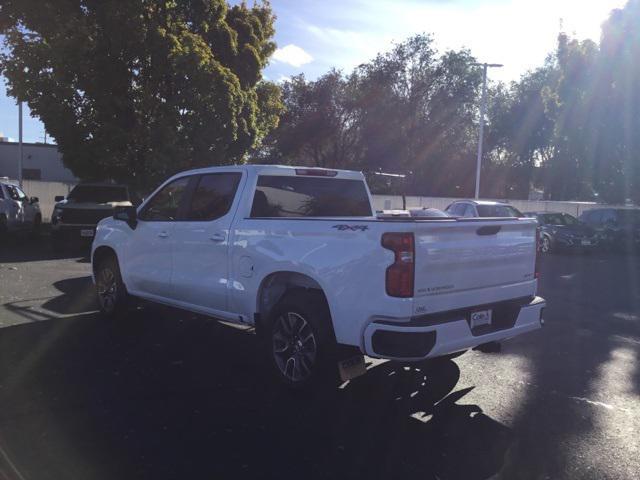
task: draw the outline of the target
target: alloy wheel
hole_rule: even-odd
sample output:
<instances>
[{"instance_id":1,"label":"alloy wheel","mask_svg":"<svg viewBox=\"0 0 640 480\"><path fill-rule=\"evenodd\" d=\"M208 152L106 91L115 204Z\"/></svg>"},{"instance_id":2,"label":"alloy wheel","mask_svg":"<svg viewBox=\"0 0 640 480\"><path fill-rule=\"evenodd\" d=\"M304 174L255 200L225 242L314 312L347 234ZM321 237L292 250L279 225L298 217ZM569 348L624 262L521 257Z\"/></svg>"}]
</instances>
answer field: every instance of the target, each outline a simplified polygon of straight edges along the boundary
<instances>
[{"instance_id":1,"label":"alloy wheel","mask_svg":"<svg viewBox=\"0 0 640 480\"><path fill-rule=\"evenodd\" d=\"M316 362L317 354L317 342L311 326L300 314L293 312L287 312L279 316L276 320L273 328L272 339L273 354L277 366L283 376L288 380L295 383L303 381L311 376Z\"/></svg>"},{"instance_id":2,"label":"alloy wheel","mask_svg":"<svg viewBox=\"0 0 640 480\"><path fill-rule=\"evenodd\" d=\"M101 308L106 312L112 312L115 307L117 296L117 286L116 277L112 269L108 267L103 267L98 274L97 285L98 296Z\"/></svg>"},{"instance_id":3,"label":"alloy wheel","mask_svg":"<svg viewBox=\"0 0 640 480\"><path fill-rule=\"evenodd\" d=\"M541 245L541 251L544 253L548 253L550 250L550 240L547 236L543 237Z\"/></svg>"}]
</instances>

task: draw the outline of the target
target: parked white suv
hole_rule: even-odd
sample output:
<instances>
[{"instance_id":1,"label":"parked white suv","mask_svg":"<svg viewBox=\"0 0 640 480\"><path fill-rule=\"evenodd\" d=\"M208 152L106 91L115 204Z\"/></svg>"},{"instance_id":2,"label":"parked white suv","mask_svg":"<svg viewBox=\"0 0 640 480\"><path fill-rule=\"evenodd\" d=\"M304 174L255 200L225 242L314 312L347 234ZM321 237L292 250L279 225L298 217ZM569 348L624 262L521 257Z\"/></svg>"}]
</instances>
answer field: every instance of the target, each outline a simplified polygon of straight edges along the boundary
<instances>
[{"instance_id":1,"label":"parked white suv","mask_svg":"<svg viewBox=\"0 0 640 480\"><path fill-rule=\"evenodd\" d=\"M274 166L247 165L201 169L178 174L161 185L139 208L118 207L113 217L102 220L98 225L92 249L93 271L101 309L108 317L122 314L131 295L233 322L254 325L268 352L268 361L275 374L291 386L305 385L335 365L336 353L411 361L442 356L538 329L545 301L536 296L536 221L531 219L376 218L371 206L369 191L361 172Z\"/></svg>"},{"instance_id":2,"label":"parked white suv","mask_svg":"<svg viewBox=\"0 0 640 480\"><path fill-rule=\"evenodd\" d=\"M28 198L19 186L12 183L5 177L0 180L0 238L7 232L26 230L37 231L40 227L42 218L37 197Z\"/></svg>"}]
</instances>

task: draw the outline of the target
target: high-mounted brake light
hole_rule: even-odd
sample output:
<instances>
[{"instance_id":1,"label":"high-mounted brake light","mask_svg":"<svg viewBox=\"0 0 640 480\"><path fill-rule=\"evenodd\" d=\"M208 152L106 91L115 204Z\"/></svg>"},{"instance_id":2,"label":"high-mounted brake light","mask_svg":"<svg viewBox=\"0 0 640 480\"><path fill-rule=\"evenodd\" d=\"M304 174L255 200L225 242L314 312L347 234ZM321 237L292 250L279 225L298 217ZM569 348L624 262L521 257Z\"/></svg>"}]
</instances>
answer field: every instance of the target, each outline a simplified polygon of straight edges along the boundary
<instances>
[{"instance_id":1,"label":"high-mounted brake light","mask_svg":"<svg viewBox=\"0 0 640 480\"><path fill-rule=\"evenodd\" d=\"M337 176L338 172L333 170L319 169L309 168L307 169L295 169L296 175L303 176L312 176L329 177L333 177Z\"/></svg>"},{"instance_id":2,"label":"high-mounted brake light","mask_svg":"<svg viewBox=\"0 0 640 480\"><path fill-rule=\"evenodd\" d=\"M386 273L386 291L389 296L405 298L413 297L414 291L414 281L415 259L414 237L413 233L384 233L382 237L382 246L394 252L394 263L387 268Z\"/></svg>"}]
</instances>

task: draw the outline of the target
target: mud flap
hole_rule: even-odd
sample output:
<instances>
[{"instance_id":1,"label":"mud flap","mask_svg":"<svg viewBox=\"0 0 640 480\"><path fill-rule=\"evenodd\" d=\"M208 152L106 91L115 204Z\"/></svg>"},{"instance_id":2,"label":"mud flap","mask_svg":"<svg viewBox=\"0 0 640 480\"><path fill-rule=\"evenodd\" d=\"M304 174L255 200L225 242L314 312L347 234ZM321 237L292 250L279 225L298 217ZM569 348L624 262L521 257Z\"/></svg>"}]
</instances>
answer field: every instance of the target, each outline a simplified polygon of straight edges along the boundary
<instances>
[{"instance_id":1,"label":"mud flap","mask_svg":"<svg viewBox=\"0 0 640 480\"><path fill-rule=\"evenodd\" d=\"M364 355L358 354L342 360L338 361L338 368L341 380L344 382L354 379L366 373L366 368L364 360Z\"/></svg>"}]
</instances>

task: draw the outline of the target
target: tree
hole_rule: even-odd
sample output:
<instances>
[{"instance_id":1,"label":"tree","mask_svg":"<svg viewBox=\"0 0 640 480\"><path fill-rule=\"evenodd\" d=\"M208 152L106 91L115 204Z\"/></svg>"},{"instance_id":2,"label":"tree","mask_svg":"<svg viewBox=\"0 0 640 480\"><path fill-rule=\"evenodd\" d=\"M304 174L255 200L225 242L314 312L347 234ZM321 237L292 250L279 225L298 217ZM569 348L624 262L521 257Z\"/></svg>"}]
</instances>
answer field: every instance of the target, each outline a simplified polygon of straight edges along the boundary
<instances>
[{"instance_id":1,"label":"tree","mask_svg":"<svg viewBox=\"0 0 640 480\"><path fill-rule=\"evenodd\" d=\"M517 81L512 82L509 86L500 83L491 89L488 118L487 139L489 154L489 163L485 163L489 181L484 183L493 189L485 195L503 198L527 198L532 184L536 167L544 169L554 156L553 139L555 122L545 107L545 96L548 89L557 83L558 70L553 57L549 57L543 66L526 73Z\"/></svg>"},{"instance_id":2,"label":"tree","mask_svg":"<svg viewBox=\"0 0 640 480\"><path fill-rule=\"evenodd\" d=\"M412 172L403 186L410 192L427 195L468 193L473 191L477 97L481 79L481 73L470 65L473 60L467 51L436 53L430 36L418 35L396 46L391 50L360 66L347 76L333 70L314 81L309 81L303 76L294 77L282 85L285 110L278 128L271 133L255 160L331 167L360 169L366 172L382 171L400 173ZM386 189L389 185L376 176L369 176L374 190Z\"/></svg>"},{"instance_id":3,"label":"tree","mask_svg":"<svg viewBox=\"0 0 640 480\"><path fill-rule=\"evenodd\" d=\"M640 203L640 39L640 0L631 0L621 9L613 10L602 28L599 62L599 83L598 98L601 104L599 112L603 119L603 128L599 137L599 154L596 159L594 172L596 186L603 194L607 198L619 201L630 199Z\"/></svg>"},{"instance_id":4,"label":"tree","mask_svg":"<svg viewBox=\"0 0 640 480\"><path fill-rule=\"evenodd\" d=\"M599 140L603 126L600 108L602 104L600 85L601 76L598 67L598 45L590 40L581 41L569 38L566 34L560 34L558 38L557 58L558 70L557 82L545 91L545 102L547 110L554 120L554 156L547 169L547 183L546 194L548 198L556 200L586 200L594 197L593 184L593 166L598 154Z\"/></svg>"},{"instance_id":5,"label":"tree","mask_svg":"<svg viewBox=\"0 0 640 480\"><path fill-rule=\"evenodd\" d=\"M307 81L302 74L294 77L282 84L282 93L285 109L281 117L279 127L267 139L258 153L256 160L262 162L292 164L334 168L357 168L354 149L356 141L352 112L349 100L349 84L339 71L332 70L314 81Z\"/></svg>"},{"instance_id":6,"label":"tree","mask_svg":"<svg viewBox=\"0 0 640 480\"><path fill-rule=\"evenodd\" d=\"M57 142L65 163L78 177L85 179L116 179L147 188L170 174L185 168L242 161L245 154L276 124L281 107L278 88L261 80L261 73L274 49L274 17L267 2L248 7L244 4L228 7L224 0L79 0L73 3L54 0L4 0L0 6L0 33L5 35L5 52L0 55L0 71L6 76L9 94L26 103Z\"/></svg>"},{"instance_id":7,"label":"tree","mask_svg":"<svg viewBox=\"0 0 640 480\"><path fill-rule=\"evenodd\" d=\"M428 195L469 195L473 190L473 182L478 93L482 75L472 64L474 60L466 50L438 53L433 46L433 39L427 35L417 35L399 44L389 52L379 55L372 61L359 67L352 76L354 105L360 140L361 163L369 169L400 173L410 173L405 183L406 193Z\"/></svg>"}]
</instances>

